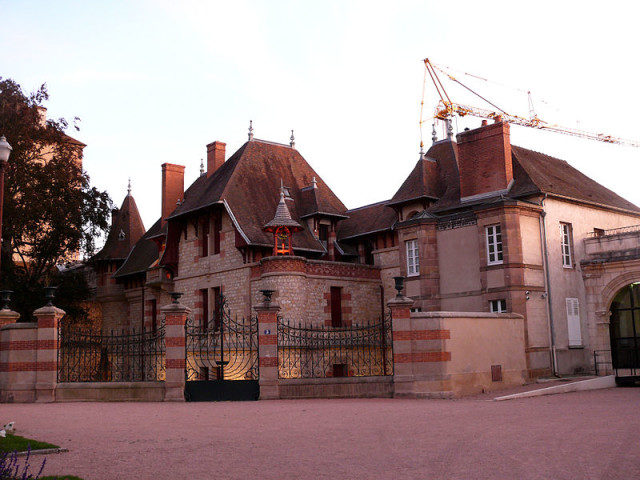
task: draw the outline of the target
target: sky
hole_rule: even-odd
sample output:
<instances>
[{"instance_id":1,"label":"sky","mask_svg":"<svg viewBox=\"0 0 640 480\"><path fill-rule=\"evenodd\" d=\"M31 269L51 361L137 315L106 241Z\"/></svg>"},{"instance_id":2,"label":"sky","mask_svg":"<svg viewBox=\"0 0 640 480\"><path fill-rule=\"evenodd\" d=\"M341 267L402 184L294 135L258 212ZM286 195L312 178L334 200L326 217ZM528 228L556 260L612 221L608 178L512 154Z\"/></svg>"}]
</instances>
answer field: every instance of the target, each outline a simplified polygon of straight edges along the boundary
<instances>
[{"instance_id":1,"label":"sky","mask_svg":"<svg viewBox=\"0 0 640 480\"><path fill-rule=\"evenodd\" d=\"M510 113L528 116L527 90L531 91L537 115L553 123L607 133L615 136L640 139L637 120L640 109L637 25L640 3L629 1L590 2L436 1L174 1L0 1L0 76L14 79L30 92L45 82L50 92L49 117L81 118L80 131L67 132L87 144L83 164L94 185L108 192L118 207L126 194L127 178L147 229L160 215L161 164L167 162L186 165L185 184L190 185L199 175L200 159L206 159L206 144L216 140L227 142L227 158L247 140L248 120L253 120L256 138L287 143L294 128L297 149L347 206L352 208L391 198L419 159L420 120L425 58L450 67L457 77ZM639 206L640 148L614 145L514 126L511 130L512 143L559 157ZM438 98L430 81L425 87L424 143L431 144L431 117ZM455 102L486 106L449 81L446 87ZM478 127L481 119L467 117L456 122L456 129ZM465 75L465 71L490 80L484 81Z\"/></svg>"}]
</instances>

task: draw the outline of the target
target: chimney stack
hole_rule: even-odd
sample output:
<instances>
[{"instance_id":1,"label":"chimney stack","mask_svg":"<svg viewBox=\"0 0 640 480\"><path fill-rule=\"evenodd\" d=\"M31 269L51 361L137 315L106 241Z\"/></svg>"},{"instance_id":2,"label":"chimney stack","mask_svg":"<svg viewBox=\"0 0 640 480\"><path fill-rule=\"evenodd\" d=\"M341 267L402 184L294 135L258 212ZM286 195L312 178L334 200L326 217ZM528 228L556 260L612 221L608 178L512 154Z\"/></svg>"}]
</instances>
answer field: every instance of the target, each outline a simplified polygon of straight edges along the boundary
<instances>
[{"instance_id":1,"label":"chimney stack","mask_svg":"<svg viewBox=\"0 0 640 480\"><path fill-rule=\"evenodd\" d=\"M168 216L176 209L176 205L178 201L183 199L184 191L184 174L185 166L166 163L162 165L162 211L161 224L164 225Z\"/></svg>"},{"instance_id":2,"label":"chimney stack","mask_svg":"<svg viewBox=\"0 0 640 480\"><path fill-rule=\"evenodd\" d=\"M207 145L207 177L210 177L216 170L222 166L225 161L225 156L226 144L220 141L216 141L212 143Z\"/></svg>"},{"instance_id":3,"label":"chimney stack","mask_svg":"<svg viewBox=\"0 0 640 480\"><path fill-rule=\"evenodd\" d=\"M479 196L488 196L493 193L502 193L508 189L513 179L513 171L510 138L510 128L508 123L501 122L480 126L482 127L457 134L459 173L460 171L460 194L462 199Z\"/></svg>"}]
</instances>

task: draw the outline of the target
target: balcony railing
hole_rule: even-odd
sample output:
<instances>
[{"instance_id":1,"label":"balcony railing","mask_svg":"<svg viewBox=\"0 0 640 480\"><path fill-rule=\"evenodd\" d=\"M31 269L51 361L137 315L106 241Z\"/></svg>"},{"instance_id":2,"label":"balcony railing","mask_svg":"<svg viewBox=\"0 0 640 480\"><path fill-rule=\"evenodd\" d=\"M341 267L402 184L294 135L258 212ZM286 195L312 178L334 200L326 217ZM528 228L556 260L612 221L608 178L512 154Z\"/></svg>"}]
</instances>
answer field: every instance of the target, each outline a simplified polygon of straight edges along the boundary
<instances>
[{"instance_id":1,"label":"balcony railing","mask_svg":"<svg viewBox=\"0 0 640 480\"><path fill-rule=\"evenodd\" d=\"M627 233L640 232L640 225L634 225L630 226L622 227L606 230L597 229L592 232L589 232L587 235L588 238L597 238L610 236Z\"/></svg>"}]
</instances>

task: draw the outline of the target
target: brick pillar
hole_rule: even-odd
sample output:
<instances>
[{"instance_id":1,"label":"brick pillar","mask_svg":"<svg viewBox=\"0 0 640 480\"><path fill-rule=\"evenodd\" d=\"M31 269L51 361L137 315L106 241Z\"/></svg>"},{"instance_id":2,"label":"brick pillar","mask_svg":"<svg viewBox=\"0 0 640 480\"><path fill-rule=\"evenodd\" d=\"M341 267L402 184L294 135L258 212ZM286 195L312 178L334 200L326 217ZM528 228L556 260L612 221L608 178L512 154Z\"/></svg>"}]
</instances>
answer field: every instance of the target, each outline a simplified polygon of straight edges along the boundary
<instances>
[{"instance_id":1,"label":"brick pillar","mask_svg":"<svg viewBox=\"0 0 640 480\"><path fill-rule=\"evenodd\" d=\"M280 309L279 305L273 302L264 302L260 305L255 307L258 317L259 368L260 372L259 382L260 388L260 399L279 399L278 372L277 329L277 320Z\"/></svg>"},{"instance_id":2,"label":"brick pillar","mask_svg":"<svg viewBox=\"0 0 640 480\"><path fill-rule=\"evenodd\" d=\"M449 331L441 328L441 320L427 313L411 315L410 309L413 304L413 300L399 296L388 302L392 318L394 371L394 397L431 398L451 397L451 386L446 373L446 364L451 358L450 352L445 351L445 341L451 337Z\"/></svg>"},{"instance_id":3,"label":"brick pillar","mask_svg":"<svg viewBox=\"0 0 640 480\"><path fill-rule=\"evenodd\" d=\"M172 303L159 309L165 318L165 394L164 401L184 401L185 377L186 360L185 357L185 325L187 318L191 311L189 308L179 303L176 298Z\"/></svg>"},{"instance_id":4,"label":"brick pillar","mask_svg":"<svg viewBox=\"0 0 640 480\"><path fill-rule=\"evenodd\" d=\"M412 348L411 343L406 341L406 337L405 332L410 330L410 309L414 302L412 299L398 295L387 303L391 313L393 340L394 383L394 396L404 396L413 389L413 376L412 363L405 361L411 356Z\"/></svg>"},{"instance_id":5,"label":"brick pillar","mask_svg":"<svg viewBox=\"0 0 640 480\"><path fill-rule=\"evenodd\" d=\"M13 323L16 323L20 316L18 313L9 309L2 309L0 312L0 328L5 325Z\"/></svg>"},{"instance_id":6,"label":"brick pillar","mask_svg":"<svg viewBox=\"0 0 640 480\"><path fill-rule=\"evenodd\" d=\"M35 397L35 402L51 402L55 401L55 391L57 384L57 364L58 342L58 331L61 318L65 315L64 311L52 305L47 305L35 311L34 315L37 319L36 362L36 374Z\"/></svg>"}]
</instances>

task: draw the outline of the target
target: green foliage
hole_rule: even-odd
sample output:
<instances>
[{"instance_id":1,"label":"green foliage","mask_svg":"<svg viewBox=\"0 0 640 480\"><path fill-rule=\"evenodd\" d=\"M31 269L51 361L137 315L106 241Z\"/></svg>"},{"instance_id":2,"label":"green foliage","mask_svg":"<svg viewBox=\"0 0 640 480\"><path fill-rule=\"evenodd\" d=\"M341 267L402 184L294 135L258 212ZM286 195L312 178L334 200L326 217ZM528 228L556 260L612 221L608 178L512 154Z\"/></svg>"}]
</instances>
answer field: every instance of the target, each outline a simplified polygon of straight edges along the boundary
<instances>
[{"instance_id":1,"label":"green foliage","mask_svg":"<svg viewBox=\"0 0 640 480\"><path fill-rule=\"evenodd\" d=\"M43 304L42 287L56 282L79 283L77 277L67 280L62 280L56 268L78 252L90 257L95 247L95 239L109 227L111 201L108 194L91 186L89 176L81 169L82 145L64 133L70 124L64 119L48 120L43 126L38 108L49 98L45 84L28 96L14 80L0 78L0 135L5 135L13 150L6 168L5 181L1 287L13 290L18 312L27 316ZM88 294L88 288L82 286L81 290ZM59 306L62 298L59 293L57 302Z\"/></svg>"},{"instance_id":2,"label":"green foliage","mask_svg":"<svg viewBox=\"0 0 640 480\"><path fill-rule=\"evenodd\" d=\"M26 438L17 435L7 434L6 438L0 437L0 452L15 452L13 451L22 452L27 451L29 444L32 451L44 449L59 448L59 446Z\"/></svg>"}]
</instances>

